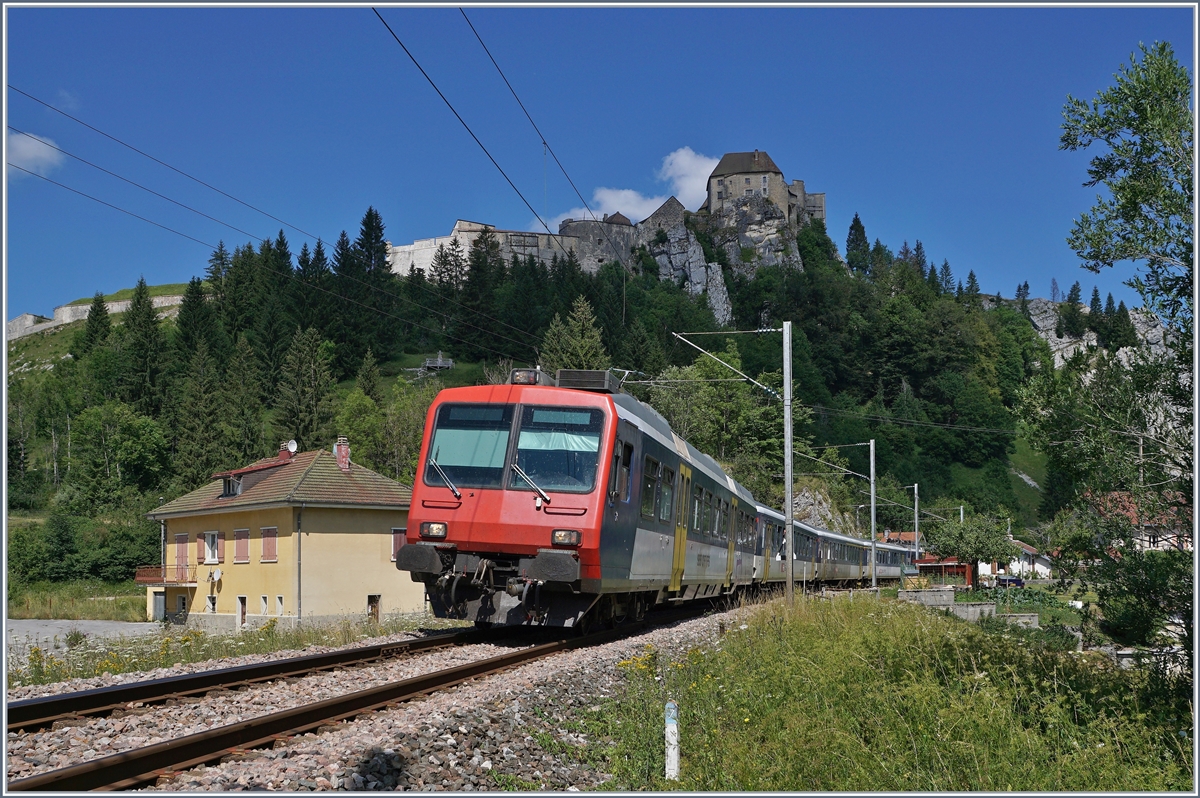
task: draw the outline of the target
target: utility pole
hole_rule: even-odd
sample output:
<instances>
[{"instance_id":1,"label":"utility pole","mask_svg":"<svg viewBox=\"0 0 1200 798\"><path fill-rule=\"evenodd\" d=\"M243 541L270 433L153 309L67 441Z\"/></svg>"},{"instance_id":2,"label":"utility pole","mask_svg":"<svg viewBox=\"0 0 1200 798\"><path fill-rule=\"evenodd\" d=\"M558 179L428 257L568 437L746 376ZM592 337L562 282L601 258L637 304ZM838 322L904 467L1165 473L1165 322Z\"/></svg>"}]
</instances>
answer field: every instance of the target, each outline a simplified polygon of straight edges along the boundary
<instances>
[{"instance_id":1,"label":"utility pole","mask_svg":"<svg viewBox=\"0 0 1200 798\"><path fill-rule=\"evenodd\" d=\"M919 488L918 484L914 483L914 552L915 558L919 558Z\"/></svg>"},{"instance_id":2,"label":"utility pole","mask_svg":"<svg viewBox=\"0 0 1200 798\"><path fill-rule=\"evenodd\" d=\"M792 417L792 368L791 321L783 321L783 341L784 439L785 517L786 531L785 535L787 564L785 593L787 605L791 606L794 601L793 589L794 577L793 484L793 457L792 448L793 440Z\"/></svg>"},{"instance_id":3,"label":"utility pole","mask_svg":"<svg viewBox=\"0 0 1200 798\"><path fill-rule=\"evenodd\" d=\"M877 588L877 559L876 536L876 483L875 460L875 439L870 439L870 480L871 512L872 568L871 572L873 589Z\"/></svg>"},{"instance_id":4,"label":"utility pole","mask_svg":"<svg viewBox=\"0 0 1200 798\"><path fill-rule=\"evenodd\" d=\"M964 505L960 505L960 524L964 524Z\"/></svg>"}]
</instances>

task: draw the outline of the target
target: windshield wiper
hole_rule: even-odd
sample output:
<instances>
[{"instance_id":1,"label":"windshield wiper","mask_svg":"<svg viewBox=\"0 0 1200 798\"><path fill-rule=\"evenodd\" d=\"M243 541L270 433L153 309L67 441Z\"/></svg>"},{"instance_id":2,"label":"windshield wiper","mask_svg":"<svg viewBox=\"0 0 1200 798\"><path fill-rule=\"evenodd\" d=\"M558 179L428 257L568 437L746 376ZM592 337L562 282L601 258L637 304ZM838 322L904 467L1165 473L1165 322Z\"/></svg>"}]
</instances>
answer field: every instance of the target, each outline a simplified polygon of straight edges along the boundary
<instances>
[{"instance_id":1,"label":"windshield wiper","mask_svg":"<svg viewBox=\"0 0 1200 798\"><path fill-rule=\"evenodd\" d=\"M461 499L461 493L447 475L440 465L436 461L435 456L429 456L428 463L434 467L456 499Z\"/></svg>"},{"instance_id":2,"label":"windshield wiper","mask_svg":"<svg viewBox=\"0 0 1200 798\"><path fill-rule=\"evenodd\" d=\"M532 487L546 504L550 504L551 500L544 490L537 485L524 471L516 462L513 462L510 467Z\"/></svg>"}]
</instances>

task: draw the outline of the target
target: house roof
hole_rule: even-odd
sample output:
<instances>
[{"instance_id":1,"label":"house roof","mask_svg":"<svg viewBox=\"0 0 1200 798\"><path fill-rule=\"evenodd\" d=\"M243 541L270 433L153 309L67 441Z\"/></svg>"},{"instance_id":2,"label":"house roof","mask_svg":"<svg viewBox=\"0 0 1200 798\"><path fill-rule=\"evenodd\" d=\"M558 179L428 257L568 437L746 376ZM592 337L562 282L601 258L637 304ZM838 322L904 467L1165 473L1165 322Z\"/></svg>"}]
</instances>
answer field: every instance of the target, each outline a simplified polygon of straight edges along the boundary
<instances>
[{"instance_id":1,"label":"house roof","mask_svg":"<svg viewBox=\"0 0 1200 798\"><path fill-rule=\"evenodd\" d=\"M709 178L732 174L763 172L783 173L765 151L756 150L751 152L728 153L724 154L716 167Z\"/></svg>"},{"instance_id":2,"label":"house roof","mask_svg":"<svg viewBox=\"0 0 1200 798\"><path fill-rule=\"evenodd\" d=\"M621 225L632 226L631 221L624 215L619 212L614 212L613 214L604 216L603 221L610 224L617 224Z\"/></svg>"},{"instance_id":3,"label":"house roof","mask_svg":"<svg viewBox=\"0 0 1200 798\"><path fill-rule=\"evenodd\" d=\"M263 459L241 469L215 474L213 481L150 512L147 516L153 519L170 516L195 515L268 505L296 505L300 504L407 508L411 501L411 488L351 462L348 471L342 471L337 465L335 456L327 450L316 450L285 457L286 451L277 457ZM224 477L262 473L261 477L253 480L243 477L242 494L222 498Z\"/></svg>"},{"instance_id":4,"label":"house roof","mask_svg":"<svg viewBox=\"0 0 1200 798\"><path fill-rule=\"evenodd\" d=\"M1101 514L1107 517L1117 514L1123 515L1135 526L1152 526L1170 529L1183 529L1191 525L1191 508L1187 506L1185 497L1177 492L1168 492L1160 496L1168 505L1151 508L1158 511L1152 516L1143 515L1143 511L1134 495L1126 491L1114 491L1094 496L1088 494L1087 498L1091 499Z\"/></svg>"},{"instance_id":5,"label":"house roof","mask_svg":"<svg viewBox=\"0 0 1200 798\"><path fill-rule=\"evenodd\" d=\"M1036 556L1041 556L1039 551L1034 547L1023 542L1017 539L1013 538L1011 542L1028 554Z\"/></svg>"}]
</instances>

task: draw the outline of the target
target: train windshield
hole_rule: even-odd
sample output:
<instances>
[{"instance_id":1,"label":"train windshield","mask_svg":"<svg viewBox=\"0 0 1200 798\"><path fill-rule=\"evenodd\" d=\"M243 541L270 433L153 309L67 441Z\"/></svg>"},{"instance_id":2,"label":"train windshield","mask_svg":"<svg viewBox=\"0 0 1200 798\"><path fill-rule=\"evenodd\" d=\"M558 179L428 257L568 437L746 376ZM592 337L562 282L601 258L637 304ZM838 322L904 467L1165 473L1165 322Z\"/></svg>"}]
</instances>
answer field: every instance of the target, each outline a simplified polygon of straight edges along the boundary
<instances>
[{"instance_id":1,"label":"train windshield","mask_svg":"<svg viewBox=\"0 0 1200 798\"><path fill-rule=\"evenodd\" d=\"M503 483L506 457L511 431L514 405L484 404L479 405L447 404L439 407L429 455L457 487L500 487ZM445 485L445 481L431 463L425 463L424 483L432 486Z\"/></svg>"},{"instance_id":2,"label":"train windshield","mask_svg":"<svg viewBox=\"0 0 1200 798\"><path fill-rule=\"evenodd\" d=\"M521 421L516 451L516 464L544 491L587 493L594 488L599 456L601 434L603 430L604 412L595 408L548 407L527 406L522 408ZM510 489L534 490L524 479L514 475L509 482Z\"/></svg>"}]
</instances>

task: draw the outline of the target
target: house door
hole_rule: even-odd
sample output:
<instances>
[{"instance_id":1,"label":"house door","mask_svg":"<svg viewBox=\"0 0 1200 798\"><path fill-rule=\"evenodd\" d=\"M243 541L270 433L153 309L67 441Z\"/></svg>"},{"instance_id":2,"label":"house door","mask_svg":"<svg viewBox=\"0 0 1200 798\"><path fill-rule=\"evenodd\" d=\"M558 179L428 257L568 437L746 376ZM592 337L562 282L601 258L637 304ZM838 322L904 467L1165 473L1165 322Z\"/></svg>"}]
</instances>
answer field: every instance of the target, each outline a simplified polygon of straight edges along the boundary
<instances>
[{"instance_id":1,"label":"house door","mask_svg":"<svg viewBox=\"0 0 1200 798\"><path fill-rule=\"evenodd\" d=\"M177 583L185 583L187 580L187 568L188 534L175 534L176 563L176 571L174 581Z\"/></svg>"},{"instance_id":2,"label":"house door","mask_svg":"<svg viewBox=\"0 0 1200 798\"><path fill-rule=\"evenodd\" d=\"M165 591L157 591L153 593L153 610L152 617L154 622L163 622L166 618L166 596Z\"/></svg>"},{"instance_id":3,"label":"house door","mask_svg":"<svg viewBox=\"0 0 1200 798\"><path fill-rule=\"evenodd\" d=\"M367 600L367 612L369 620L374 623L379 623L381 595L368 595Z\"/></svg>"},{"instance_id":4,"label":"house door","mask_svg":"<svg viewBox=\"0 0 1200 798\"><path fill-rule=\"evenodd\" d=\"M239 628L244 627L247 621L247 596L238 596L238 604Z\"/></svg>"}]
</instances>

